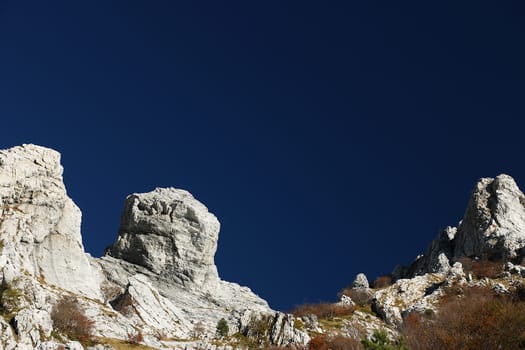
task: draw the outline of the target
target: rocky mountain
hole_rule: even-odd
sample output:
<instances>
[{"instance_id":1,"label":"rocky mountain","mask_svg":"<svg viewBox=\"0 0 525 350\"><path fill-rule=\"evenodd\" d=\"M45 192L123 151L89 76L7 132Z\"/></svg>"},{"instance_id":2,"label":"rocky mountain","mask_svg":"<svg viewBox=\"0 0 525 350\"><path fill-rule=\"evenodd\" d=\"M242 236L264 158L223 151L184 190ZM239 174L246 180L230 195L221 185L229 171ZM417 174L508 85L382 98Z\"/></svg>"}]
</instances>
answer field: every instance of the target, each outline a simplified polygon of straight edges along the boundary
<instances>
[{"instance_id":1,"label":"rocky mountain","mask_svg":"<svg viewBox=\"0 0 525 350\"><path fill-rule=\"evenodd\" d=\"M84 252L80 230L81 211L68 196L62 178L63 169L60 163L60 154L53 150L33 145L23 145L0 152L0 276L2 281L0 331L0 348L7 350L16 349L54 349L63 343L72 348L81 348L80 342L69 342L68 334L58 334L53 325L53 305L59 305L63 297L72 297L93 324L92 334L103 344L106 339L120 339L139 338L141 343L158 348L201 348L204 341L211 348L226 348L220 344L212 344L218 320L225 319L230 333L247 334L250 323L263 317L268 320L271 331L268 335L268 342L279 345L292 343L306 344L309 338L306 332L294 328L291 316L271 310L266 302L247 288L220 279L214 261L220 225L216 217L212 214L188 192L172 188L157 189L149 193L129 195L126 200L117 240L102 258L97 259Z\"/></svg>"},{"instance_id":2,"label":"rocky mountain","mask_svg":"<svg viewBox=\"0 0 525 350\"><path fill-rule=\"evenodd\" d=\"M214 262L220 226L216 217L187 191L173 188L158 188L151 192L131 194L126 198L116 241L101 258L93 258L84 251L80 230L81 211L68 196L63 181L59 152L34 145L23 145L0 152L0 349L13 350L92 349L127 349L139 346L143 349L260 349L274 347L322 349L315 345L322 339L333 339L332 349L359 349L360 339L373 339L377 331L383 331L390 340L400 338L408 315L436 312L451 287L487 286L498 293L513 293L525 284L525 268L520 265L525 252L525 197L511 177L506 175L478 180L462 220L456 227L446 227L431 243L426 252L409 265L396 267L390 276L384 276L370 284L365 274L359 274L351 285L341 292L339 303L301 306L291 315L272 310L267 303L248 288L221 280ZM490 276L479 274L479 267L485 261L501 265L501 272Z\"/></svg>"}]
</instances>

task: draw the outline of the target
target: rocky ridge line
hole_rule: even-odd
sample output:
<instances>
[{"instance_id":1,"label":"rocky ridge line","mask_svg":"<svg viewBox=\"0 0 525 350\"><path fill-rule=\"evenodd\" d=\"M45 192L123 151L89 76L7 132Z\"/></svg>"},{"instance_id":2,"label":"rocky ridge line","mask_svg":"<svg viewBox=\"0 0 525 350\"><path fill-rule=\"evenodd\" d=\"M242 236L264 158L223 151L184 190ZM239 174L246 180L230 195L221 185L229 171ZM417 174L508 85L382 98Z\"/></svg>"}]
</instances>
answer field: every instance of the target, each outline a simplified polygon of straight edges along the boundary
<instances>
[{"instance_id":1,"label":"rocky ridge line","mask_svg":"<svg viewBox=\"0 0 525 350\"><path fill-rule=\"evenodd\" d=\"M525 285L525 268L521 264L525 254L525 197L511 177L504 175L479 180L474 189L463 218L457 227L447 227L432 241L427 250L408 266L398 266L392 273L392 284L380 286L369 283L365 274L359 274L349 288L343 292L338 303L327 306L333 310L345 310L345 316L318 317L311 313L296 317L271 310L266 302L247 288L220 279L214 261L220 225L216 217L187 191L171 188L159 188L149 193L133 194L126 198L117 239L102 258L93 258L84 252L80 232L80 210L67 195L62 178L59 152L35 145L24 145L0 151L0 330L0 350L54 350L63 347L72 350L109 350L132 339L153 349L206 349L210 350L259 349L269 345L287 346L294 349L305 349L311 337L329 337L343 336L357 341L363 337L370 338L375 330L384 330L393 339L399 336L406 316L412 313L438 312L437 306L449 287L491 287L497 293L508 294ZM53 307L71 296L93 323L96 344L82 344L57 330L52 317ZM467 265L478 261L498 262L503 267L500 275L491 278L473 276ZM230 328L227 336L216 336L216 326L222 318Z\"/></svg>"},{"instance_id":2,"label":"rocky ridge line","mask_svg":"<svg viewBox=\"0 0 525 350\"><path fill-rule=\"evenodd\" d=\"M33 145L22 145L0 152L0 303L4 318L0 318L0 348L6 350L57 349L61 341L67 341L67 335L55 336L52 318L53 305L68 296L74 297L93 323L93 335L102 343L107 339L127 340L132 335L140 334L141 342L156 348L183 349L202 348L213 349L232 348L227 345L213 344L217 322L223 317L227 322L231 333L247 334L254 319L264 317L268 320L271 331L268 336L268 342L278 345L307 343L310 337L304 332L293 327L294 318L270 309L266 301L254 294L250 289L220 279L214 261L220 225L216 217L212 214L188 192L172 188L155 190L149 193L133 194L127 197L117 240L104 257L97 259L84 252L80 231L81 212L68 196L62 178L63 170L58 152L47 148ZM80 343L70 341L66 344L69 349L81 349ZM200 333L195 336L197 325Z\"/></svg>"}]
</instances>

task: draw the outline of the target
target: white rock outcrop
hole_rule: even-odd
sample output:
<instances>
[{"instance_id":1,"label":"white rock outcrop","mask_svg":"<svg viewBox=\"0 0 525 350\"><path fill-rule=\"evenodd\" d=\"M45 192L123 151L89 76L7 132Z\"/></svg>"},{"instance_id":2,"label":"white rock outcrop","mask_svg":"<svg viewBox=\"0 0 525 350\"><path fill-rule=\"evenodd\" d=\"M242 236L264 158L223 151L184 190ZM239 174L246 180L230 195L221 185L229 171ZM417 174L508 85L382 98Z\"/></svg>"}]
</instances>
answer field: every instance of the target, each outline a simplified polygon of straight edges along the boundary
<instances>
[{"instance_id":1,"label":"white rock outcrop","mask_svg":"<svg viewBox=\"0 0 525 350\"><path fill-rule=\"evenodd\" d=\"M206 336L214 336L216 323L222 318L226 319L232 334L241 330L243 326L239 322L247 312L261 314L276 314L276 320L288 320L287 315L271 310L266 301L254 294L249 288L221 280L218 275L214 261L220 225L216 217L187 191L173 188L158 188L148 193L138 193L128 196L125 203L117 240L108 250L100 262L109 280L126 290L125 295L131 295L136 305L134 309L139 318L145 320L148 328L152 328L176 338L190 338L196 323L204 327ZM293 330L293 322L281 323L271 334L271 342L305 344L309 339L306 333ZM165 329L160 329L162 324L178 324L177 331ZM147 297L155 294L155 298ZM155 300L165 300L160 303Z\"/></svg>"},{"instance_id":2,"label":"white rock outcrop","mask_svg":"<svg viewBox=\"0 0 525 350\"><path fill-rule=\"evenodd\" d=\"M242 316L247 312L272 314L276 321L267 339L282 344L305 344L309 339L307 333L294 329L293 317L271 310L266 302L247 288L220 279L214 261L220 225L216 217L187 191L171 188L155 190L149 193L129 195L126 200L117 241L103 258L97 259L84 252L80 230L81 211L68 196L63 181L59 152L31 144L0 151L0 310L9 322L0 321L0 349L10 350L37 349L84 349L79 342L60 343L53 335L52 308L63 297L73 298L86 316L94 322L94 335L102 339L109 338L125 340L140 333L143 343L159 348L182 349L203 348L203 342L214 348L229 348L212 346L209 340L215 337L217 321L222 318L227 320L232 334L239 331Z\"/></svg>"},{"instance_id":3,"label":"white rock outcrop","mask_svg":"<svg viewBox=\"0 0 525 350\"><path fill-rule=\"evenodd\" d=\"M482 178L477 184L473 192L464 217L459 227L455 240L454 256L484 257L495 259L505 259L514 258L522 254L525 246L525 197L512 177L503 174L493 178Z\"/></svg>"},{"instance_id":4,"label":"white rock outcrop","mask_svg":"<svg viewBox=\"0 0 525 350\"><path fill-rule=\"evenodd\" d=\"M0 315L0 350L58 349L84 350L83 346L64 331L56 329L53 319L61 300L72 300L85 319L93 321L93 334L100 341L89 350L111 350L110 341L137 341L158 349L191 349L230 350L243 348L248 340L252 345L305 346L313 335L342 335L358 339L371 336L374 330L384 329L394 339L407 313L432 311L448 287L488 285L499 293L508 293L525 283L525 268L518 264L525 255L525 197L512 178L506 175L482 179L476 185L463 219L457 228L447 227L409 267L398 267L393 275L394 285L372 289L365 274L358 274L352 285L355 300L343 295L336 307L358 308L352 314L327 320L309 314L299 318L272 310L265 301L246 287L221 280L214 262L220 227L218 219L187 191L173 188L158 188L151 192L132 194L126 198L117 239L102 258L94 258L84 252L80 230L81 211L68 196L63 181L59 152L31 144L0 151ZM505 261L505 272L497 279L472 277L467 267L480 258ZM218 339L216 326L222 318L229 326L228 337ZM457 260L465 259L465 267Z\"/></svg>"},{"instance_id":5,"label":"white rock outcrop","mask_svg":"<svg viewBox=\"0 0 525 350\"><path fill-rule=\"evenodd\" d=\"M99 286L103 277L100 269L90 264L89 257L84 253L80 231L81 214L79 209L67 195L62 177L63 169L60 163L60 154L53 150L33 145L24 145L6 150L0 151L0 237L3 246L0 256L0 269L3 280L7 282L21 275L29 275L43 279L48 283L69 291L97 299L101 298Z\"/></svg>"},{"instance_id":6,"label":"white rock outcrop","mask_svg":"<svg viewBox=\"0 0 525 350\"><path fill-rule=\"evenodd\" d=\"M217 270L213 260L216 251L220 224L216 217L201 203L194 199L188 191L172 188L158 188L150 193L134 194L127 197L122 215L118 238L116 242L108 249L108 255L146 268L161 278L169 279L173 283L183 286L192 284L199 288L214 288L219 280Z\"/></svg>"},{"instance_id":7,"label":"white rock outcrop","mask_svg":"<svg viewBox=\"0 0 525 350\"><path fill-rule=\"evenodd\" d=\"M407 278L428 273L446 273L453 264L462 258L501 260L505 261L525 256L525 196L518 187L513 178L505 174L501 174L495 178L483 178L478 181L472 192L465 214L458 227L446 227L432 242L425 253L417 257L409 267L398 266L393 272L394 279Z\"/></svg>"},{"instance_id":8,"label":"white rock outcrop","mask_svg":"<svg viewBox=\"0 0 525 350\"><path fill-rule=\"evenodd\" d=\"M271 311L266 301L258 297L247 288L220 280L214 261L220 225L216 217L211 213L187 191L171 188L158 188L151 192L127 196L117 240L100 262L109 279L128 290L136 276L140 275L142 283L150 283L152 288L168 300L172 300L178 307L183 318L189 320L200 319L211 327L221 318L229 318L248 309L263 312ZM204 311L212 309L217 312Z\"/></svg>"}]
</instances>

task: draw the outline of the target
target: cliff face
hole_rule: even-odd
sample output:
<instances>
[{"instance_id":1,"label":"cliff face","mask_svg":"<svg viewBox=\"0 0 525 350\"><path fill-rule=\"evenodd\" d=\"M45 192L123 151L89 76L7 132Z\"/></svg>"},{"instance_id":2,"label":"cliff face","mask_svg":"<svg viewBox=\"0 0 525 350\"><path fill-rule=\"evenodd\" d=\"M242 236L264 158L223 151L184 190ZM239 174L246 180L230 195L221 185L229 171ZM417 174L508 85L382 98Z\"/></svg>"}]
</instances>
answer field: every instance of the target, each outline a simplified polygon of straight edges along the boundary
<instances>
[{"instance_id":1,"label":"cliff face","mask_svg":"<svg viewBox=\"0 0 525 350\"><path fill-rule=\"evenodd\" d=\"M271 310L266 302L247 288L220 279L214 261L220 227L218 219L187 191L171 188L158 188L151 192L131 194L126 198L116 241L101 258L93 258L84 252L80 230L81 211L67 195L62 178L59 152L33 145L23 145L0 152L0 350L54 350L59 348L105 350L130 342L141 343L158 349L254 349L274 345L304 348L314 336L330 337L341 336L351 339L370 338L375 330L384 330L393 338L397 337L407 314L414 312L421 313L434 310L449 286L488 286L502 293L510 293L525 282L525 267L519 265L525 254L525 197L512 178L506 175L478 180L463 218L458 227L447 227L412 264L395 268L392 285L370 285L364 274L359 274L350 288L343 293L340 302L329 306L330 310L344 311L346 316L337 316L331 311L327 320L309 313L293 316ZM486 260L500 262L504 268L498 277L480 278L472 275L468 264ZM89 330L91 342L74 332L79 326ZM222 318L227 323L222 335L217 335L217 325ZM76 322L72 329L66 327L72 320Z\"/></svg>"},{"instance_id":2,"label":"cliff face","mask_svg":"<svg viewBox=\"0 0 525 350\"><path fill-rule=\"evenodd\" d=\"M126 340L139 334L141 342L160 348L183 348L202 347L202 342L215 336L217 322L223 317L227 322L230 333L246 333L252 319L265 316L271 321L272 332L268 340L277 344L299 343L304 345L309 339L307 334L294 328L292 320L270 309L266 301L257 296L248 288L220 280L214 261L220 225L216 217L212 214L188 192L172 188L155 190L149 193L133 194L126 199L117 241L108 250L104 257L96 260L84 252L80 230L81 212L67 194L63 183L59 152L33 145L23 145L0 152L0 276L2 280L1 295L0 349L55 349L61 341L67 342L67 333L57 338L53 320L53 307L66 297L73 297L89 319L93 321L93 336L102 342L108 338ZM81 347L78 342L69 342L69 348Z\"/></svg>"},{"instance_id":3,"label":"cliff face","mask_svg":"<svg viewBox=\"0 0 525 350\"><path fill-rule=\"evenodd\" d=\"M102 298L98 287L103 279L100 268L91 265L89 258L84 252L80 233L81 211L67 195L62 179L63 168L60 164L60 154L55 151L29 145L0 152L0 237L3 243L2 258L0 269L4 282L10 282L22 275L26 275L40 278L62 289L97 299Z\"/></svg>"}]
</instances>

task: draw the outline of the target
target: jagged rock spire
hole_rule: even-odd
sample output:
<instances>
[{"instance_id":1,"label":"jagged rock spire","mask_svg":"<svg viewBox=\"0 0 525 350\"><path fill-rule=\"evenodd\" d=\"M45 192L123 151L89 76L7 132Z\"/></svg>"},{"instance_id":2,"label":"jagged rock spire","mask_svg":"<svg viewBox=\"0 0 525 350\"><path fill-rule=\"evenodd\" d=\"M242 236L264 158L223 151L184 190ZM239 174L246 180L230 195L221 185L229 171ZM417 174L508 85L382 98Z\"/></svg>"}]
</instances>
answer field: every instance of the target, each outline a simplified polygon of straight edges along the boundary
<instances>
[{"instance_id":1,"label":"jagged rock spire","mask_svg":"<svg viewBox=\"0 0 525 350\"><path fill-rule=\"evenodd\" d=\"M473 256L497 259L509 259L514 258L522 254L522 250L525 245L525 197L512 177L503 174L493 178L484 178L478 181L474 189L466 211L455 238L454 256Z\"/></svg>"},{"instance_id":2,"label":"jagged rock spire","mask_svg":"<svg viewBox=\"0 0 525 350\"><path fill-rule=\"evenodd\" d=\"M446 272L453 263L464 257L498 260L509 260L518 259L525 254L525 197L512 177L508 175L502 174L494 178L483 178L478 181L473 190L463 218L458 227L447 227L434 239L428 248L426 253L420 256L407 268L397 268L393 274L395 279L437 272Z\"/></svg>"}]
</instances>

